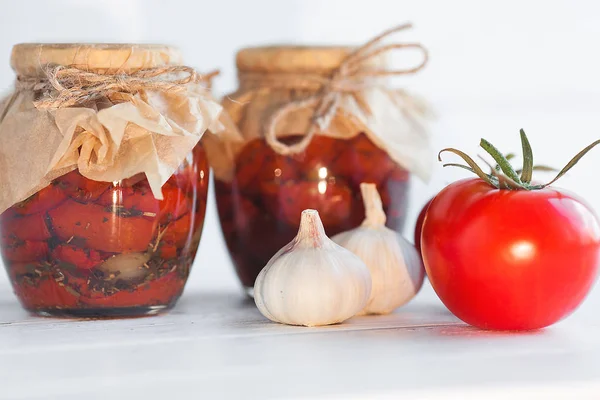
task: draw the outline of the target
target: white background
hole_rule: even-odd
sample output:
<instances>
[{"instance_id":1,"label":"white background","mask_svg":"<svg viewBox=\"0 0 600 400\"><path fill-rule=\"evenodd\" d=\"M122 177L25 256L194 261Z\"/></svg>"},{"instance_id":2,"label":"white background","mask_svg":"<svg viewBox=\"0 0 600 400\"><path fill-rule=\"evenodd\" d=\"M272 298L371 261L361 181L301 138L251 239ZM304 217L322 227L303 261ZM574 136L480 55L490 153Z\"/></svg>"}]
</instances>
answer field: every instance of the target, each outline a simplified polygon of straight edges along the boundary
<instances>
[{"instance_id":1,"label":"white background","mask_svg":"<svg viewBox=\"0 0 600 400\"><path fill-rule=\"evenodd\" d=\"M486 137L504 151L520 151L518 128L527 130L539 163L561 166L587 144L600 137L600 3L593 1L558 1L330 0L210 0L14 1L0 0L0 63L0 89L9 89L14 78L8 62L12 44L23 42L157 42L179 46L188 64L204 71L219 67L223 73L215 82L217 93L224 94L236 88L234 53L242 46L274 43L357 44L396 24L412 20L416 29L399 39L420 40L430 50L431 62L421 74L396 82L426 97L436 110L437 120L430 125L434 149L455 146L476 154L480 136ZM0 298L0 321L7 321L0 349L5 365L0 365L0 377L8 378L0 391L11 398L32 395L48 399L48 392L81 398L77 382L91 390L85 398L100 398L99 381L107 388L131 386L124 396L145 388L148 395L170 394L177 387L183 394L201 384L211 388L229 380L222 372L228 366L246 384L286 370L305 376L305 390L329 385L330 391L340 390L352 381L375 387L386 382L419 387L513 381L550 383L596 376L598 369L597 308L600 303L600 290L596 289L573 318L539 335L506 337L444 326L438 330L372 331L377 341L352 334L327 339L325 335L278 337L278 332L297 332L287 327L250 324L261 320L254 308L240 309L237 298L227 296L237 283L221 237L212 191L205 230L190 282L180 306L165 318L96 323L38 322L23 315L13 297L4 292ZM600 168L600 148L589 154L571 173L560 181L560 185L578 193L600 212L597 172ZM436 162L434 177L429 183L414 182L406 233L410 234L421 205L443 185L465 174L442 169ZM357 321L342 325L339 329L354 329L365 324L413 324L420 319L429 324L426 304L437 301L429 287L402 313L383 320ZM348 342L355 336L360 340L358 358L385 365L385 371L376 368L366 381L348 353ZM324 378L338 366L350 381L333 384ZM252 345L261 357L242 361L239 352L247 351ZM281 376L269 386L284 390L292 377ZM6 275L0 273L0 290L8 291ZM44 380L38 390L28 384L36 377ZM555 386L540 398L558 397ZM147 362L158 351L163 364ZM224 330L219 314L230 316ZM262 342L254 332L271 333ZM562 393L579 398L567 385ZM314 360L322 369L305 369ZM73 374L65 377L60 369L69 367ZM435 318L454 321L440 311ZM490 398L489 393L471 394L476 398ZM171 375L163 373L165 368L174 368ZM249 387L240 382L239 391Z\"/></svg>"},{"instance_id":2,"label":"white background","mask_svg":"<svg viewBox=\"0 0 600 400\"><path fill-rule=\"evenodd\" d=\"M398 40L420 40L431 52L430 64L418 75L396 82L424 96L434 107L438 117L431 125L434 150L451 145L475 153L481 136L493 141L503 152L519 151L518 128L528 131L538 162L561 166L580 149L600 136L600 25L598 21L600 6L594 1L501 1L496 2L427 0L413 1L381 0L360 1L340 0L321 1L317 0L282 1L272 0L167 1L115 0L5 1L0 10L0 58L0 88L8 90L14 78L8 62L12 45L21 42L150 42L176 45L182 50L187 64L204 71L219 68L223 73L215 82L217 94L230 93L236 86L234 54L242 46L274 43L359 44L383 30L399 23L413 21L415 30L399 36ZM211 193L205 232L192 280L201 276L229 281L233 277L220 232ZM597 208L600 201L596 172L600 166L600 149L592 153L559 184L578 193ZM427 184L414 182L406 234L410 235L419 207L446 183L464 174L443 169L436 163L434 178Z\"/></svg>"},{"instance_id":3,"label":"white background","mask_svg":"<svg viewBox=\"0 0 600 400\"><path fill-rule=\"evenodd\" d=\"M14 76L8 63L12 45L21 42L146 42L173 44L182 50L186 63L203 71L219 68L223 72L215 82L216 94L224 94L236 88L234 54L242 46L274 43L359 44L383 30L399 23L413 21L415 28L397 40L419 40L430 50L430 64L420 74L395 82L425 97L435 109L437 117L431 126L433 148L458 147L476 154L479 137L485 137L505 152L521 150L517 130L522 127L528 132L538 162L560 166L587 144L600 137L600 43L599 4L593 1L506 1L498 2L426 0L415 1L377 0L364 1L334 0L327 1L311 0L286 1L268 0L170 1L115 0L4 1L0 10L0 54L6 60L0 63L0 89L10 89ZM191 282L207 279L215 284L229 284L234 278L221 236L212 193L205 230ZM600 169L600 149L589 154L559 185L579 193L597 208L600 201L596 171ZM428 183L414 182L406 233L409 238L420 206L446 183L463 176L463 172L444 170L436 162L433 179Z\"/></svg>"}]
</instances>

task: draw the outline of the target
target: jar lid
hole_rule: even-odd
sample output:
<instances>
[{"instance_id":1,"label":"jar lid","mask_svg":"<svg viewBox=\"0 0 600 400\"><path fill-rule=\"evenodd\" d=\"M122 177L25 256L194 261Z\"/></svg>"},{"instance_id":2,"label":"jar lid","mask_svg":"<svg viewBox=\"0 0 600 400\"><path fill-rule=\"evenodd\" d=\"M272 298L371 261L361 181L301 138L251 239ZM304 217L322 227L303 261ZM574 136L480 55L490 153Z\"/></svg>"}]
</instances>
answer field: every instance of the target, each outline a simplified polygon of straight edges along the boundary
<instances>
[{"instance_id":1,"label":"jar lid","mask_svg":"<svg viewBox=\"0 0 600 400\"><path fill-rule=\"evenodd\" d=\"M70 66L89 71L100 73L133 72L141 69L158 67L168 65L178 65L182 63L182 58L180 53L176 48L164 45L146 44L79 44L75 43L55 44L26 43L15 45L12 50L11 61L11 66L18 75L27 76L44 76L43 66L49 64Z\"/></svg>"},{"instance_id":2,"label":"jar lid","mask_svg":"<svg viewBox=\"0 0 600 400\"><path fill-rule=\"evenodd\" d=\"M236 62L238 70L248 72L262 72L266 73L289 72L329 72L338 67L345 58L353 51L353 47L337 46L268 46L264 47L251 47L242 49L237 53Z\"/></svg>"}]
</instances>

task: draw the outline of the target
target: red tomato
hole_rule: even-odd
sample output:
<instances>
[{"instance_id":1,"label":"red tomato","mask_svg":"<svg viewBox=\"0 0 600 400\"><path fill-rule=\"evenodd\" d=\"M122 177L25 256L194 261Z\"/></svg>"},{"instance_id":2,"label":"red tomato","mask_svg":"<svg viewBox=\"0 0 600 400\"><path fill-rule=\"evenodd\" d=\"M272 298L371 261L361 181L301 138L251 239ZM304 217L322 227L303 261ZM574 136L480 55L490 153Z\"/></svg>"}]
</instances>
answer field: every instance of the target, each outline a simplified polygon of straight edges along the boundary
<instances>
[{"instance_id":1,"label":"red tomato","mask_svg":"<svg viewBox=\"0 0 600 400\"><path fill-rule=\"evenodd\" d=\"M431 199L425 204L420 212L418 217L416 223L414 234L414 243L417 250L421 255L421 236L423 224L427 210L433 199Z\"/></svg>"},{"instance_id":2,"label":"red tomato","mask_svg":"<svg viewBox=\"0 0 600 400\"><path fill-rule=\"evenodd\" d=\"M438 296L453 313L465 322L484 329L511 330L527 330L543 328L569 315L583 300L595 281L600 264L600 226L597 218L588 206L575 196L559 189L549 188L538 190L499 190L476 178L455 182L444 189L432 200L425 217L422 236L422 252L427 273Z\"/></svg>"}]
</instances>

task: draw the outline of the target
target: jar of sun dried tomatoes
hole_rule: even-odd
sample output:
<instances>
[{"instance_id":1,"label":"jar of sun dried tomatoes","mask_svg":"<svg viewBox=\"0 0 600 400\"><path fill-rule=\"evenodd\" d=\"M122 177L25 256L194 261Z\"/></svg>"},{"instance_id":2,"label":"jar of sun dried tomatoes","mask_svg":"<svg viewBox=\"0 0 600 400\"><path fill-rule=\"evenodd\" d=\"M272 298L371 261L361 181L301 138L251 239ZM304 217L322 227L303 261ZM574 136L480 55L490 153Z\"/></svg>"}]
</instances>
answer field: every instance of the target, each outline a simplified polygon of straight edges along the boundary
<instances>
[{"instance_id":1,"label":"jar of sun dried tomatoes","mask_svg":"<svg viewBox=\"0 0 600 400\"><path fill-rule=\"evenodd\" d=\"M182 66L180 54L170 47L155 45L50 45L24 44L13 47L11 64L17 75L15 90L3 103L0 117L0 251L15 293L26 309L42 315L99 317L128 316L153 314L173 306L183 291L200 239L206 205L209 174L207 159L200 139L209 126L217 120L222 107L211 99L203 77L190 68Z\"/></svg>"},{"instance_id":2,"label":"jar of sun dried tomatoes","mask_svg":"<svg viewBox=\"0 0 600 400\"><path fill-rule=\"evenodd\" d=\"M416 68L394 71L387 69L384 55L375 42L357 50L345 47L264 47L243 49L237 55L240 89L224 98L223 105L239 128L238 136L225 135L207 141L207 153L214 172L217 204L222 230L240 281L250 295L257 275L272 256L296 235L302 209L318 209L327 234L331 236L359 225L365 216L359 187L361 182L376 183L382 197L389 227L398 231L402 230L406 212L411 172L425 178L429 171L428 140L423 128L424 110L421 103L404 91L389 89L379 74L414 73L424 65L425 60ZM420 45L406 45L424 51Z\"/></svg>"}]
</instances>

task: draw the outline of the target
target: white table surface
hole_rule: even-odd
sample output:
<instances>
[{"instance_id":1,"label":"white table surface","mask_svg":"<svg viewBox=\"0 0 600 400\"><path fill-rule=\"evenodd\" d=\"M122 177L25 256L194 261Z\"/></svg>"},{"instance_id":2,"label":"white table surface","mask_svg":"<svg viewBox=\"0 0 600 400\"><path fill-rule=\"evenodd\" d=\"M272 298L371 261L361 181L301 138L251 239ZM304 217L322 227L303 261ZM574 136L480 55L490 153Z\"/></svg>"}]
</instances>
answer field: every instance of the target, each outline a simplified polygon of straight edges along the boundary
<instances>
[{"instance_id":1,"label":"white table surface","mask_svg":"<svg viewBox=\"0 0 600 400\"><path fill-rule=\"evenodd\" d=\"M20 308L5 279L0 282L0 399L173 399L177 398L202 399L400 399L599 399L600 393L600 293L597 289L573 316L547 330L521 334L484 332L461 323L442 306L428 283L413 302L389 316L354 318L342 325L318 328L291 327L271 323L263 318L252 303L243 297L228 265L206 267L198 265L179 304L168 314L154 317L116 320L65 320L30 316Z\"/></svg>"}]
</instances>

